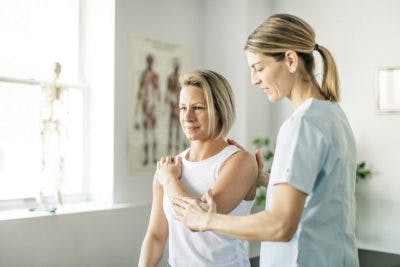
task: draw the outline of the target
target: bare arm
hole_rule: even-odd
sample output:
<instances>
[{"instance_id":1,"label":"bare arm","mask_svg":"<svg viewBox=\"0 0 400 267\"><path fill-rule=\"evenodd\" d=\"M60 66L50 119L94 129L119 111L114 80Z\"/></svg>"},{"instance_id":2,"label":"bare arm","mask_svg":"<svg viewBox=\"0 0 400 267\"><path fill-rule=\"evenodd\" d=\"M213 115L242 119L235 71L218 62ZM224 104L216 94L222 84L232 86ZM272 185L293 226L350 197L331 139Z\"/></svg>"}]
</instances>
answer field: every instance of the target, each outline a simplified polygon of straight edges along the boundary
<instances>
[{"instance_id":1,"label":"bare arm","mask_svg":"<svg viewBox=\"0 0 400 267\"><path fill-rule=\"evenodd\" d=\"M147 231L144 240L142 244L138 267L150 267L157 266L161 259L163 254L166 241L168 237L168 222L165 216L162 205L163 201L163 190L161 186L154 177L153 184L153 199L149 223Z\"/></svg>"},{"instance_id":2,"label":"bare arm","mask_svg":"<svg viewBox=\"0 0 400 267\"><path fill-rule=\"evenodd\" d=\"M213 185L212 189L218 209L218 212L226 214L233 210L242 200L247 199L247 200L254 199L255 193L257 173L257 164L252 155L245 151L240 151L226 160L220 170L217 182ZM174 162L171 158L162 159L160 164L159 172L159 180L171 200L177 196L194 197L182 184L179 179L181 175L181 159L177 158Z\"/></svg>"},{"instance_id":3,"label":"bare arm","mask_svg":"<svg viewBox=\"0 0 400 267\"><path fill-rule=\"evenodd\" d=\"M221 166L217 182L213 185L212 190L218 213L229 214L243 199L250 200L254 199L256 191L257 167L254 157L245 151L239 151L226 160L225 163Z\"/></svg>"},{"instance_id":4,"label":"bare arm","mask_svg":"<svg viewBox=\"0 0 400 267\"><path fill-rule=\"evenodd\" d=\"M191 230L211 230L231 237L248 240L275 241L287 242L292 238L297 229L304 207L305 202L307 195L288 183L273 185L271 205L267 210L248 216L231 216L210 212L201 207L198 201L188 198L175 198L173 202L174 214L177 219L185 223ZM211 196L207 196L207 203L211 211L216 208Z\"/></svg>"},{"instance_id":5,"label":"bare arm","mask_svg":"<svg viewBox=\"0 0 400 267\"><path fill-rule=\"evenodd\" d=\"M270 175L268 172L264 171L264 166L263 159L261 153L262 152L258 149L257 148L255 155L257 163L258 168L257 181L257 186L262 186L267 187L269 181L269 177ZM246 151L246 149L241 145L234 140L233 139L229 139L227 140L229 144L234 145L243 151Z\"/></svg>"}]
</instances>

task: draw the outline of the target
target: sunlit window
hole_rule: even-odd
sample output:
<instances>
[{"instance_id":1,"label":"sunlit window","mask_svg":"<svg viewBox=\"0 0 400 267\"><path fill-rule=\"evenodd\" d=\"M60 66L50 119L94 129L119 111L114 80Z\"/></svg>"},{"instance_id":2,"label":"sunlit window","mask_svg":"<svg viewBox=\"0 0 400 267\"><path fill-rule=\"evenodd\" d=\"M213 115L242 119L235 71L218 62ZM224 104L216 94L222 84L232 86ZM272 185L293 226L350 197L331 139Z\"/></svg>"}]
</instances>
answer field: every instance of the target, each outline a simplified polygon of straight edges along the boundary
<instances>
[{"instance_id":1,"label":"sunlit window","mask_svg":"<svg viewBox=\"0 0 400 267\"><path fill-rule=\"evenodd\" d=\"M78 0L2 0L0 6L0 32L2 37L0 44L0 72L1 76L16 76L39 79L41 80L51 78L51 70L54 62L60 62L63 67L61 80L78 81L79 65L79 4Z\"/></svg>"},{"instance_id":2,"label":"sunlit window","mask_svg":"<svg viewBox=\"0 0 400 267\"><path fill-rule=\"evenodd\" d=\"M83 131L83 88L79 86L79 0L2 0L0 6L0 32L2 37L0 44L0 200L34 197L42 190L45 194L51 194L51 184L59 182L62 195L81 194L83 189L82 173ZM61 70L56 85L59 94L52 103L51 115L44 115L44 94L46 94L46 87L54 81L54 62L61 63ZM21 83L31 79L35 81L31 84ZM66 84L78 86L60 86Z\"/></svg>"}]
</instances>

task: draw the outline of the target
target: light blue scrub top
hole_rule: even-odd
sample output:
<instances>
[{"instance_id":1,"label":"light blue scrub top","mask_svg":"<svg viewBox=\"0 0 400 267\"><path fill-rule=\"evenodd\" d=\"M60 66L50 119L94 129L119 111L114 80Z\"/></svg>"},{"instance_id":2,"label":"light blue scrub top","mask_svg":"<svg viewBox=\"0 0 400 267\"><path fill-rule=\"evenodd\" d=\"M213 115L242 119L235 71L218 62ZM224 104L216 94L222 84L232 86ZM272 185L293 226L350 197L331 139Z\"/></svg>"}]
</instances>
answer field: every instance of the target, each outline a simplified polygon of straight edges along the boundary
<instances>
[{"instance_id":1,"label":"light blue scrub top","mask_svg":"<svg viewBox=\"0 0 400 267\"><path fill-rule=\"evenodd\" d=\"M260 260L260 266L267 267L290 267L294 266L311 267L354 267L359 266L357 249L355 242L355 202L356 156L355 140L350 126L344 113L338 104L327 101L309 99L296 109L293 115L285 121L279 130L273 163L267 193L266 210L272 203L275 184L288 183L308 195L306 201L301 219L294 237L288 242L262 242Z\"/></svg>"}]
</instances>

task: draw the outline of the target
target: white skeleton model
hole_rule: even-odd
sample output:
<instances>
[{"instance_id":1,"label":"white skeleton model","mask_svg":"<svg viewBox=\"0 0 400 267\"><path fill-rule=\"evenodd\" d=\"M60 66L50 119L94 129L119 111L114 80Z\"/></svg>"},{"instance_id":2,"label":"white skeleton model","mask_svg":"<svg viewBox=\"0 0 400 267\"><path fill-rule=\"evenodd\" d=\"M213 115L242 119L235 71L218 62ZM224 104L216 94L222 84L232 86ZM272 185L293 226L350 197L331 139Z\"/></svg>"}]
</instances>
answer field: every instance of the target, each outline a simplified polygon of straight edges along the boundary
<instances>
[{"instance_id":1,"label":"white skeleton model","mask_svg":"<svg viewBox=\"0 0 400 267\"><path fill-rule=\"evenodd\" d=\"M65 121L66 117L64 108L65 94L64 90L58 83L58 78L61 71L61 66L59 63L55 63L53 80L50 82L41 84L41 106L40 111L41 129L42 151L42 177L41 177L38 201L44 209L49 209L47 202L45 199L44 194L56 197L58 205L62 205L62 199L60 189L63 173L64 161L63 144L62 139L65 138Z\"/></svg>"}]
</instances>

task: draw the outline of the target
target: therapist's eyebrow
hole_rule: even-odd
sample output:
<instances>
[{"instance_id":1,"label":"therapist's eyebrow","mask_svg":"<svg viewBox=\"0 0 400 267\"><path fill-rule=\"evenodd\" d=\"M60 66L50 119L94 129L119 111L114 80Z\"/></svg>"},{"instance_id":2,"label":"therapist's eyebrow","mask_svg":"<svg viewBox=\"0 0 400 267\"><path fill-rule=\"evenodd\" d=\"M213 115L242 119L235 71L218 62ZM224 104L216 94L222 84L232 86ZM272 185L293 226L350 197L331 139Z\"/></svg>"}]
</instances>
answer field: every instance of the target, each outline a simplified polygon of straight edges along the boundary
<instances>
[{"instance_id":1,"label":"therapist's eyebrow","mask_svg":"<svg viewBox=\"0 0 400 267\"><path fill-rule=\"evenodd\" d=\"M250 67L254 68L255 66L256 65L261 63L261 61L260 61L253 63Z\"/></svg>"}]
</instances>

